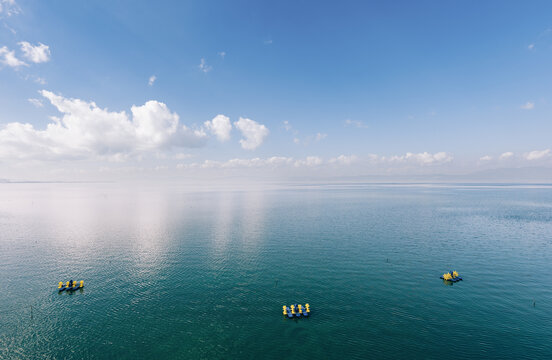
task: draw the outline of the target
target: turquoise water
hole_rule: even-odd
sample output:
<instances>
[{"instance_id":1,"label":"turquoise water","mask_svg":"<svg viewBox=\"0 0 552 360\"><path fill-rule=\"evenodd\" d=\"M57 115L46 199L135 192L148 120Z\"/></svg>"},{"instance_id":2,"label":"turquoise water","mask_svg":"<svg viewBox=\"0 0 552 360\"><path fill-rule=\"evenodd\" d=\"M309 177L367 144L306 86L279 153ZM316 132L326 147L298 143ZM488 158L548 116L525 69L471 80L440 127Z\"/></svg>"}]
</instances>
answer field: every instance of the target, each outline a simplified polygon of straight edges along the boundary
<instances>
[{"instance_id":1,"label":"turquoise water","mask_svg":"<svg viewBox=\"0 0 552 360\"><path fill-rule=\"evenodd\" d=\"M338 186L299 186L261 191L195 191L177 188L127 188L112 184L0 184L0 359L70 358L167 359L335 359L364 358L453 359L552 359L552 187L543 186L400 186L372 185ZM310 319L286 320L281 313L283 304L310 302ZM57 281L85 280L85 289L72 294L56 292ZM459 271L465 280L450 286L438 278L448 269Z\"/></svg>"}]
</instances>

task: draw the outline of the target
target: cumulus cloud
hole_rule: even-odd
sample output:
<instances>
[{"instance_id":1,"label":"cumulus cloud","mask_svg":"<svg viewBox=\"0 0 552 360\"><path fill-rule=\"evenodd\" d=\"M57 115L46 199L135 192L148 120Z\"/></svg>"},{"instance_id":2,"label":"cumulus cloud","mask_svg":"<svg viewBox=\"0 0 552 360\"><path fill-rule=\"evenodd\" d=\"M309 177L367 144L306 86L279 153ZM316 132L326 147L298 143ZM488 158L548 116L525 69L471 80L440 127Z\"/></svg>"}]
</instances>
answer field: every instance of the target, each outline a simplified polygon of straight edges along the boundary
<instances>
[{"instance_id":1,"label":"cumulus cloud","mask_svg":"<svg viewBox=\"0 0 552 360\"><path fill-rule=\"evenodd\" d=\"M493 159L492 156L486 155L482 157L479 160L483 162L491 161Z\"/></svg>"},{"instance_id":2,"label":"cumulus cloud","mask_svg":"<svg viewBox=\"0 0 552 360\"><path fill-rule=\"evenodd\" d=\"M218 140L222 142L226 141L230 139L230 133L232 129L232 126L229 118L219 113L216 117L209 121L204 121L204 125L210 132L216 136Z\"/></svg>"},{"instance_id":3,"label":"cumulus cloud","mask_svg":"<svg viewBox=\"0 0 552 360\"><path fill-rule=\"evenodd\" d=\"M350 165L358 161L358 157L354 155L348 155L350 156L344 155L340 155L340 156L333 158L329 159L329 163L333 164Z\"/></svg>"},{"instance_id":4,"label":"cumulus cloud","mask_svg":"<svg viewBox=\"0 0 552 360\"><path fill-rule=\"evenodd\" d=\"M207 65L205 59L203 58L201 58L200 63L198 66L201 71L205 73L206 73L212 70L212 66Z\"/></svg>"},{"instance_id":5,"label":"cumulus cloud","mask_svg":"<svg viewBox=\"0 0 552 360\"><path fill-rule=\"evenodd\" d=\"M514 155L514 153L512 152L505 152L501 154L499 158L501 160L505 160L513 157Z\"/></svg>"},{"instance_id":6,"label":"cumulus cloud","mask_svg":"<svg viewBox=\"0 0 552 360\"><path fill-rule=\"evenodd\" d=\"M416 163L422 165L427 165L440 164L447 163L453 160L453 156L445 152L440 152L433 154L427 152L421 153L412 153L408 152L404 155L398 156L393 156L388 159L392 162L409 162Z\"/></svg>"},{"instance_id":7,"label":"cumulus cloud","mask_svg":"<svg viewBox=\"0 0 552 360\"><path fill-rule=\"evenodd\" d=\"M534 160L539 160L550 157L552 155L550 149L547 149L543 150L538 150L532 151L526 154L525 157L526 159L531 161Z\"/></svg>"},{"instance_id":8,"label":"cumulus cloud","mask_svg":"<svg viewBox=\"0 0 552 360\"><path fill-rule=\"evenodd\" d=\"M166 105L157 101L148 101L143 106L131 106L131 118L125 111L113 112L99 107L93 102L88 102L78 99L69 99L45 90L39 92L63 115L59 117L51 117L52 121L44 130L36 129L33 125L16 122L9 123L0 130L0 159L105 159L117 161L146 152L178 147L194 147L203 145L207 135L201 130L193 130L179 123L178 115L170 111Z\"/></svg>"},{"instance_id":9,"label":"cumulus cloud","mask_svg":"<svg viewBox=\"0 0 552 360\"><path fill-rule=\"evenodd\" d=\"M532 102L529 101L524 104L520 106L520 108L526 110L530 110L534 109L535 105L533 102Z\"/></svg>"},{"instance_id":10,"label":"cumulus cloud","mask_svg":"<svg viewBox=\"0 0 552 360\"><path fill-rule=\"evenodd\" d=\"M269 133L268 128L264 125L257 123L257 122L247 118L242 118L240 117L238 122L234 122L234 126L240 131L243 137L240 141L242 148L248 150L253 150L260 146Z\"/></svg>"},{"instance_id":11,"label":"cumulus cloud","mask_svg":"<svg viewBox=\"0 0 552 360\"><path fill-rule=\"evenodd\" d=\"M528 47L529 50L533 50L535 48L535 44L531 43L533 44L529 44Z\"/></svg>"},{"instance_id":12,"label":"cumulus cloud","mask_svg":"<svg viewBox=\"0 0 552 360\"><path fill-rule=\"evenodd\" d=\"M10 50L5 46L1 47L0 48L0 64L14 68L18 68L21 66L27 66L27 64L23 61L22 61L15 56L15 52L12 50Z\"/></svg>"},{"instance_id":13,"label":"cumulus cloud","mask_svg":"<svg viewBox=\"0 0 552 360\"><path fill-rule=\"evenodd\" d=\"M153 85L156 80L156 76L154 75L150 76L150 77L148 81L148 85L150 86L154 86Z\"/></svg>"},{"instance_id":14,"label":"cumulus cloud","mask_svg":"<svg viewBox=\"0 0 552 360\"><path fill-rule=\"evenodd\" d=\"M226 52L224 51L220 51L222 52L218 52L218 55L223 59L225 58L226 54Z\"/></svg>"},{"instance_id":15,"label":"cumulus cloud","mask_svg":"<svg viewBox=\"0 0 552 360\"><path fill-rule=\"evenodd\" d=\"M179 118L177 114L171 112L165 104L155 101L149 101L141 106L131 106L131 112L134 118L132 123L138 141L136 144L139 150L157 149L167 145L171 145L171 141L178 141L173 137L177 132L178 128ZM189 129L183 128L184 132Z\"/></svg>"},{"instance_id":16,"label":"cumulus cloud","mask_svg":"<svg viewBox=\"0 0 552 360\"><path fill-rule=\"evenodd\" d=\"M51 53L48 45L40 43L34 46L28 42L24 41L18 43L20 46L24 56L26 59L34 63L41 63L50 61Z\"/></svg>"}]
</instances>

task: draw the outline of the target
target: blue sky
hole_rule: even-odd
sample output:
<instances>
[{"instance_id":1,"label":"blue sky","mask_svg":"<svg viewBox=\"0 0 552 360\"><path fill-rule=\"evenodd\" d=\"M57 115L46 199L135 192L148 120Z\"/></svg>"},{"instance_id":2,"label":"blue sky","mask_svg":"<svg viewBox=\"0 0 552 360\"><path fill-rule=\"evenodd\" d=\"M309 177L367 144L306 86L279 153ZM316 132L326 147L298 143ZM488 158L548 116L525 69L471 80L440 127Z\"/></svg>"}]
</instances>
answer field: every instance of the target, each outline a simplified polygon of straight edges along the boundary
<instances>
[{"instance_id":1,"label":"blue sky","mask_svg":"<svg viewBox=\"0 0 552 360\"><path fill-rule=\"evenodd\" d=\"M221 166L234 159L237 167L287 166L290 173L326 166L331 173L386 173L391 168L407 172L436 172L473 171L486 167L551 166L552 36L552 4L547 1L445 1L349 2L281 1L269 3L254 1L188 1L184 2L0 0L0 96L0 159L4 164L0 177L34 176L30 171L20 172L23 162L44 170L37 177L60 167L87 170L123 167L182 169L197 173L206 163ZM116 140L117 121L135 123L147 117L154 125L129 131ZM207 122L219 115L225 116L226 132L220 139ZM53 115L67 131L55 136L44 132ZM75 107L93 102L105 113L87 115ZM178 115L178 131L167 135L165 126L172 127L169 114ZM144 106L144 118L132 115L131 106ZM58 102L80 100L63 113ZM117 144L101 142L104 127ZM6 131L8 123L31 124L31 130L13 126ZM124 111L128 119L118 120L114 114ZM247 160L262 159L252 166ZM30 44L26 54L22 42ZM11 62L4 56L12 52Z\"/></svg>"}]
</instances>

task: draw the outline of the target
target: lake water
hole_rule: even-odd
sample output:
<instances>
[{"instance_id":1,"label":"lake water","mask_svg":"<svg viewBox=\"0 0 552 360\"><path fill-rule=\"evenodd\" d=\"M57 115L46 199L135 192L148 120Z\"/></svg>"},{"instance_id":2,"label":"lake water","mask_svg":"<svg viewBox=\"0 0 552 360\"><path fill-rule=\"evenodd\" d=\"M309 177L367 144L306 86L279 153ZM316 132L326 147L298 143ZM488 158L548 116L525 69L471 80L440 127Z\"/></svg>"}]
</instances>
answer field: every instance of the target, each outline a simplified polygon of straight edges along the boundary
<instances>
[{"instance_id":1,"label":"lake water","mask_svg":"<svg viewBox=\"0 0 552 360\"><path fill-rule=\"evenodd\" d=\"M440 359L551 359L552 351L552 186L468 186L346 185L290 186L261 191L195 191L175 186L158 189L150 186L128 187L115 184L0 184L0 359L99 359L106 358L129 359L364 359L369 358ZM282 316L282 305L309 302L312 311L309 319L289 320ZM85 280L84 291L57 294L58 281ZM449 270L458 270L465 280L448 286L438 276Z\"/></svg>"}]
</instances>

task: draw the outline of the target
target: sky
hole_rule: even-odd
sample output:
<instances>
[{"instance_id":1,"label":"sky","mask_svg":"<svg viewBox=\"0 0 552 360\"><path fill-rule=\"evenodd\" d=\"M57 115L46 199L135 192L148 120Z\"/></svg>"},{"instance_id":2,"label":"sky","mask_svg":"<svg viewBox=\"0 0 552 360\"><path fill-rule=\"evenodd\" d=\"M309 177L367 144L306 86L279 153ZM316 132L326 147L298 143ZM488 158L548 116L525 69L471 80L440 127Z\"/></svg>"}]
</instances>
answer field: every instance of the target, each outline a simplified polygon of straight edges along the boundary
<instances>
[{"instance_id":1,"label":"sky","mask_svg":"<svg viewBox=\"0 0 552 360\"><path fill-rule=\"evenodd\" d=\"M94 180L141 177L162 178L260 176L300 177L457 175L501 169L552 168L552 4L548 1L273 1L76 1L0 0L0 179L35 180Z\"/></svg>"}]
</instances>

